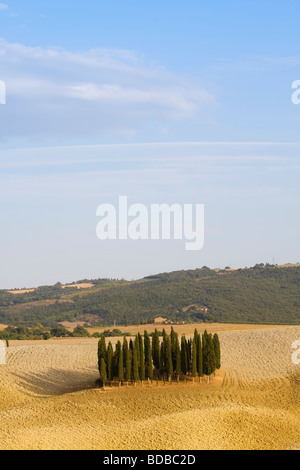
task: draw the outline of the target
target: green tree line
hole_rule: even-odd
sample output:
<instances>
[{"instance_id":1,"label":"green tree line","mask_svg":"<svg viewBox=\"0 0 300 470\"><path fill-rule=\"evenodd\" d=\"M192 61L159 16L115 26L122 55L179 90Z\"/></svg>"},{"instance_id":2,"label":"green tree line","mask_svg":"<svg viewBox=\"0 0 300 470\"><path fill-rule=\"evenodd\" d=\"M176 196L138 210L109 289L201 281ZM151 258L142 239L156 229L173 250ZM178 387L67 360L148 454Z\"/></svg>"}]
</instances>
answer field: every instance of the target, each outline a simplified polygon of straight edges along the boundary
<instances>
[{"instance_id":1,"label":"green tree line","mask_svg":"<svg viewBox=\"0 0 300 470\"><path fill-rule=\"evenodd\" d=\"M149 382L162 380L171 382L174 380L179 381L182 377L186 380L190 377L194 381L197 376L201 382L201 377L205 376L210 377L215 371L221 367L221 351L219 338L217 334L210 334L205 330L203 335L199 334L196 328L192 339L182 335L181 339L172 327L170 336L163 330L162 339L157 329L151 336L145 330L143 338L139 332L134 339L123 338L123 343L119 340L114 349L110 340L107 346L105 336L100 337L98 345L98 366L100 377L99 383L103 388L107 383L118 382L119 386L130 383L136 385L138 381L143 384L145 380Z\"/></svg>"}]
</instances>

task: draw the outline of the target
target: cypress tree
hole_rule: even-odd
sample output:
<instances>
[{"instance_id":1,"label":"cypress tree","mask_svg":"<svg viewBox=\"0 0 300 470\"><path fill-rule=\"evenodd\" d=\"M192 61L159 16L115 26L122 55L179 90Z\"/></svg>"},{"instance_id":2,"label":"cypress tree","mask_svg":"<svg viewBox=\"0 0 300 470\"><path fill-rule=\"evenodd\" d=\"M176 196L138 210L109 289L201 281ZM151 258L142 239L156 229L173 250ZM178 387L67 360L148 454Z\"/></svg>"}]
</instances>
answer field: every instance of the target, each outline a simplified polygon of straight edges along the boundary
<instances>
[{"instance_id":1,"label":"cypress tree","mask_svg":"<svg viewBox=\"0 0 300 470\"><path fill-rule=\"evenodd\" d=\"M112 379L113 381L113 371L112 367L113 357L113 349L112 344L110 341L107 348L106 362L107 370L107 378L111 385Z\"/></svg>"},{"instance_id":2,"label":"cypress tree","mask_svg":"<svg viewBox=\"0 0 300 470\"><path fill-rule=\"evenodd\" d=\"M125 368L125 379L127 383L127 387L128 385L129 380L131 380L132 372L132 353L131 349L129 349L127 354Z\"/></svg>"},{"instance_id":3,"label":"cypress tree","mask_svg":"<svg viewBox=\"0 0 300 470\"><path fill-rule=\"evenodd\" d=\"M179 343L178 334L176 334L176 367L175 365L176 374L177 378L179 378L181 373L181 352Z\"/></svg>"},{"instance_id":4,"label":"cypress tree","mask_svg":"<svg viewBox=\"0 0 300 470\"><path fill-rule=\"evenodd\" d=\"M104 336L101 336L101 337L98 343L98 368L100 373L101 365L101 361L102 357L105 361L106 359L106 341Z\"/></svg>"},{"instance_id":5,"label":"cypress tree","mask_svg":"<svg viewBox=\"0 0 300 470\"><path fill-rule=\"evenodd\" d=\"M181 339L181 369L183 374L186 375L188 371L187 358L187 349L186 340L185 336L182 336Z\"/></svg>"},{"instance_id":6,"label":"cypress tree","mask_svg":"<svg viewBox=\"0 0 300 470\"><path fill-rule=\"evenodd\" d=\"M168 336L165 329L163 329L162 335L163 333L162 337L163 335L163 340L166 341L167 340L167 336Z\"/></svg>"},{"instance_id":7,"label":"cypress tree","mask_svg":"<svg viewBox=\"0 0 300 470\"><path fill-rule=\"evenodd\" d=\"M151 380L152 382L153 376L153 367L152 358L151 343L150 338L146 330L144 333L144 339L145 359L145 378Z\"/></svg>"},{"instance_id":8,"label":"cypress tree","mask_svg":"<svg viewBox=\"0 0 300 470\"><path fill-rule=\"evenodd\" d=\"M136 335L134 343L134 346L136 350L137 357L138 363L138 367L140 367L140 335L138 332L138 335Z\"/></svg>"},{"instance_id":9,"label":"cypress tree","mask_svg":"<svg viewBox=\"0 0 300 470\"><path fill-rule=\"evenodd\" d=\"M197 338L197 370L199 378L200 383L201 382L201 378L203 375L203 364L202 349L202 345L200 333Z\"/></svg>"},{"instance_id":10,"label":"cypress tree","mask_svg":"<svg viewBox=\"0 0 300 470\"><path fill-rule=\"evenodd\" d=\"M172 357L173 372L174 371L176 370L177 356L177 340L178 336L173 327L171 329L171 333L170 337L171 341Z\"/></svg>"},{"instance_id":11,"label":"cypress tree","mask_svg":"<svg viewBox=\"0 0 300 470\"><path fill-rule=\"evenodd\" d=\"M197 342L197 335L196 338L194 337L192 345L192 355L191 368L191 372L193 379L193 383L195 378L197 374L197 345L196 340Z\"/></svg>"},{"instance_id":12,"label":"cypress tree","mask_svg":"<svg viewBox=\"0 0 300 470\"><path fill-rule=\"evenodd\" d=\"M145 379L145 361L144 350L143 341L141 336L140 333L138 337L139 339L139 347L140 355L139 353L140 358L139 369L140 379L142 383Z\"/></svg>"},{"instance_id":13,"label":"cypress tree","mask_svg":"<svg viewBox=\"0 0 300 470\"><path fill-rule=\"evenodd\" d=\"M198 331L196 328L194 331L194 338L196 342L196 344L197 344L199 333L198 335Z\"/></svg>"},{"instance_id":14,"label":"cypress tree","mask_svg":"<svg viewBox=\"0 0 300 470\"><path fill-rule=\"evenodd\" d=\"M163 376L165 372L165 365L166 361L165 354L166 344L164 338L160 346L160 372Z\"/></svg>"},{"instance_id":15,"label":"cypress tree","mask_svg":"<svg viewBox=\"0 0 300 470\"><path fill-rule=\"evenodd\" d=\"M210 375L214 373L216 369L216 359L213 341L212 335L210 334L208 338L209 352L209 359L208 363L209 365L209 369Z\"/></svg>"},{"instance_id":16,"label":"cypress tree","mask_svg":"<svg viewBox=\"0 0 300 470\"><path fill-rule=\"evenodd\" d=\"M218 334L214 334L213 339L214 350L216 358L216 368L219 369L221 368L221 352L220 343L219 339Z\"/></svg>"},{"instance_id":17,"label":"cypress tree","mask_svg":"<svg viewBox=\"0 0 300 470\"><path fill-rule=\"evenodd\" d=\"M139 371L138 360L137 347L135 346L133 350L132 357L132 380L136 387L136 383L139 379Z\"/></svg>"},{"instance_id":18,"label":"cypress tree","mask_svg":"<svg viewBox=\"0 0 300 470\"><path fill-rule=\"evenodd\" d=\"M118 360L118 375L119 387L123 381L124 377L124 368L123 351L120 341L118 343L118 353L119 351Z\"/></svg>"},{"instance_id":19,"label":"cypress tree","mask_svg":"<svg viewBox=\"0 0 300 470\"><path fill-rule=\"evenodd\" d=\"M167 375L169 382L171 379L171 377L173 373L172 354L171 342L169 336L167 336L165 342L165 371Z\"/></svg>"},{"instance_id":20,"label":"cypress tree","mask_svg":"<svg viewBox=\"0 0 300 470\"><path fill-rule=\"evenodd\" d=\"M127 387L128 385L128 381L130 380L131 376L131 362L130 351L126 337L124 337L123 340L123 360L124 374L125 380L127 383Z\"/></svg>"},{"instance_id":21,"label":"cypress tree","mask_svg":"<svg viewBox=\"0 0 300 470\"><path fill-rule=\"evenodd\" d=\"M124 336L123 341L123 347L122 345L123 351L123 362L124 370L126 367L126 363L129 349L128 344L128 342L126 336Z\"/></svg>"},{"instance_id":22,"label":"cypress tree","mask_svg":"<svg viewBox=\"0 0 300 470\"><path fill-rule=\"evenodd\" d=\"M203 372L206 376L207 374L207 355L208 357L207 348L207 339L208 337L207 330L205 330L203 335L202 336L202 348L203 366Z\"/></svg>"},{"instance_id":23,"label":"cypress tree","mask_svg":"<svg viewBox=\"0 0 300 470\"><path fill-rule=\"evenodd\" d=\"M102 387L105 388L105 386L107 379L106 368L106 364L104 358L101 358L100 365L100 382Z\"/></svg>"},{"instance_id":24,"label":"cypress tree","mask_svg":"<svg viewBox=\"0 0 300 470\"><path fill-rule=\"evenodd\" d=\"M216 359L212 337L212 334L208 335L207 331L205 331L203 337L203 370L204 374L208 376L208 382L210 376L216 369Z\"/></svg>"},{"instance_id":25,"label":"cypress tree","mask_svg":"<svg viewBox=\"0 0 300 470\"><path fill-rule=\"evenodd\" d=\"M192 341L190 338L187 342L187 368L188 372L191 372L192 353Z\"/></svg>"},{"instance_id":26,"label":"cypress tree","mask_svg":"<svg viewBox=\"0 0 300 470\"><path fill-rule=\"evenodd\" d=\"M170 371L173 371L172 362L172 355L171 344L169 336L167 335L165 330L163 330L163 340L161 344L160 363L161 365L160 370L162 375L167 374L168 378L170 374Z\"/></svg>"},{"instance_id":27,"label":"cypress tree","mask_svg":"<svg viewBox=\"0 0 300 470\"><path fill-rule=\"evenodd\" d=\"M120 356L121 344L119 340L116 345L115 350L113 357L112 367L113 371L113 377L114 377L118 378L119 366L119 358Z\"/></svg>"},{"instance_id":28,"label":"cypress tree","mask_svg":"<svg viewBox=\"0 0 300 470\"><path fill-rule=\"evenodd\" d=\"M154 334L152 337L152 353L154 366L157 371L159 371L161 366L160 361L160 343L159 334L157 329L156 328Z\"/></svg>"}]
</instances>

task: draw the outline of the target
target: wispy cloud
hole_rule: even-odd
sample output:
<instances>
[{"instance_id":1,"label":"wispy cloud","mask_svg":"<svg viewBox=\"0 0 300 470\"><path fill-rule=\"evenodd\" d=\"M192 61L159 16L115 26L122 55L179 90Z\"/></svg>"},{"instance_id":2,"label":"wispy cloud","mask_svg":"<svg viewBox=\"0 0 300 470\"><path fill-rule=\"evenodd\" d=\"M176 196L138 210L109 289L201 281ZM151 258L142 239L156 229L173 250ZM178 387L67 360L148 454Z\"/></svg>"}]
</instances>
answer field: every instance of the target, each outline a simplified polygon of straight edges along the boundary
<instances>
[{"instance_id":1,"label":"wispy cloud","mask_svg":"<svg viewBox=\"0 0 300 470\"><path fill-rule=\"evenodd\" d=\"M120 169L129 167L134 168L174 167L183 169L195 167L210 162L220 163L225 162L232 165L236 163L243 164L250 163L274 163L279 164L283 167L299 161L300 143L285 142L158 142L153 143L139 143L96 145L85 145L61 146L0 150L0 169L8 171L38 169L42 172L54 171L58 173L63 172L73 172L80 171L81 173L90 171L90 164L104 164L104 168L108 168L107 162L114 168L119 165Z\"/></svg>"},{"instance_id":2,"label":"wispy cloud","mask_svg":"<svg viewBox=\"0 0 300 470\"><path fill-rule=\"evenodd\" d=\"M4 4L5 3L0 3L0 10L4 10L8 9L8 5Z\"/></svg>"},{"instance_id":3,"label":"wispy cloud","mask_svg":"<svg viewBox=\"0 0 300 470\"><path fill-rule=\"evenodd\" d=\"M53 139L65 136L81 137L102 136L112 132L121 135L130 135L147 125L177 121L184 121L195 117L205 109L216 104L216 97L198 82L191 79L170 73L162 68L154 67L133 51L113 49L95 49L75 53L59 48L28 47L21 44L12 44L0 38L1 75L7 84L8 102L6 109L6 119L1 128L1 137L37 137L49 136Z\"/></svg>"}]
</instances>

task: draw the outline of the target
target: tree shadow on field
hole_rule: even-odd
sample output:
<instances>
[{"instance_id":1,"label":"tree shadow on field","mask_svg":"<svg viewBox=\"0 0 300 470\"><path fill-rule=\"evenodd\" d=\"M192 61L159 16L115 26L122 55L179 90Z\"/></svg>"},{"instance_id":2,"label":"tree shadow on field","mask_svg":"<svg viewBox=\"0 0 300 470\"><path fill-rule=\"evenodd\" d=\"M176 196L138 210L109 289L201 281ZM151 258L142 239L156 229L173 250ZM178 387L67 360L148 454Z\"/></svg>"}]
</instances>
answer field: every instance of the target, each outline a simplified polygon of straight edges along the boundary
<instances>
[{"instance_id":1,"label":"tree shadow on field","mask_svg":"<svg viewBox=\"0 0 300 470\"><path fill-rule=\"evenodd\" d=\"M12 374L19 379L22 387L29 392L29 395L54 396L81 391L89 389L96 388L95 382L97 378L97 372L93 366L89 368L86 368L84 372L80 371L73 371L50 368L46 371L37 373L27 373L25 374L19 373Z\"/></svg>"}]
</instances>

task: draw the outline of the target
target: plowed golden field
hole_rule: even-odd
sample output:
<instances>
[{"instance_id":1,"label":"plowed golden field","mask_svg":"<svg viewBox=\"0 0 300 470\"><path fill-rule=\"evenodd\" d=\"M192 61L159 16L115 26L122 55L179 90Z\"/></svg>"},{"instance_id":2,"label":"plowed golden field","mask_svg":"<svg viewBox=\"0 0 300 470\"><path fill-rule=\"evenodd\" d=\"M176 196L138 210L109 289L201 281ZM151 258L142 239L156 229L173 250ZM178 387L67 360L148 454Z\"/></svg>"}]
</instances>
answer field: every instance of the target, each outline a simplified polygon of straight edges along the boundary
<instances>
[{"instance_id":1,"label":"plowed golden field","mask_svg":"<svg viewBox=\"0 0 300 470\"><path fill-rule=\"evenodd\" d=\"M104 392L95 386L95 381L98 377L97 364L97 339L52 340L47 342L12 342L8 350L6 366L0 366L0 449L80 449L129 450L260 449L296 449L300 447L300 367L292 364L292 343L300 338L300 327L268 328L249 329L244 331L221 331L220 336L222 351L222 369L209 384L205 381L186 384L144 385L107 388Z\"/></svg>"}]
</instances>

